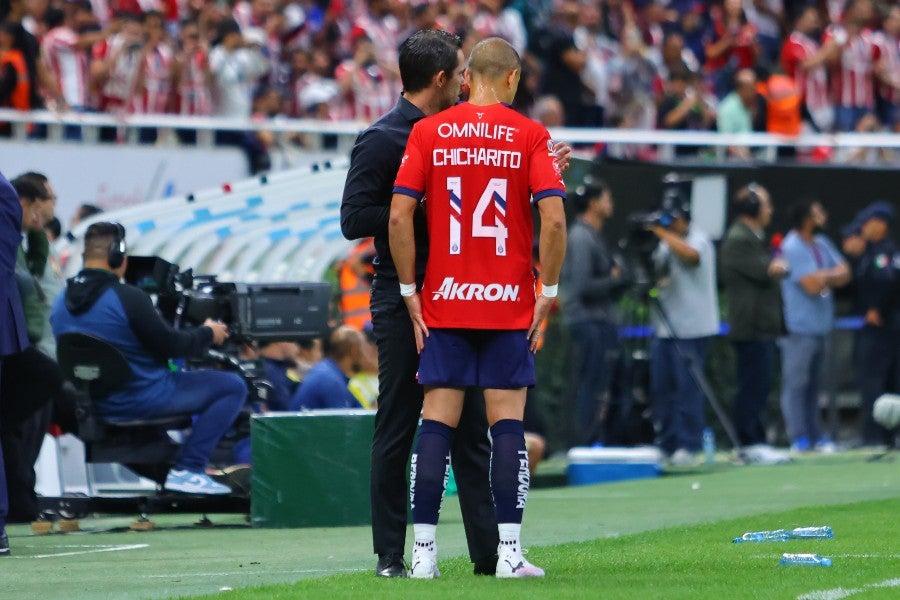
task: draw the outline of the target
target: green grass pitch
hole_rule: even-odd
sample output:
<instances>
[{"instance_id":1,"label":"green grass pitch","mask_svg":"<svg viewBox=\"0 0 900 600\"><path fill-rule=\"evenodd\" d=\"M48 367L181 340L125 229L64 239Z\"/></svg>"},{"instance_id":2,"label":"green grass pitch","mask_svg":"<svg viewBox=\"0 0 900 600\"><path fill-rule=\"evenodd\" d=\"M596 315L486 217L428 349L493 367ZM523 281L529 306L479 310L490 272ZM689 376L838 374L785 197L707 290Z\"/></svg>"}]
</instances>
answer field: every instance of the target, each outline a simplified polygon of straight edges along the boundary
<instances>
[{"instance_id":1,"label":"green grass pitch","mask_svg":"<svg viewBox=\"0 0 900 600\"><path fill-rule=\"evenodd\" d=\"M198 515L157 516L158 531L137 533L127 531L128 518L91 518L82 522L85 533L34 537L27 526L9 526L13 557L0 559L0 599L165 598L207 595L211 598L428 598L441 597L504 598L795 598L805 600L900 598L900 461L867 462L868 455L860 452L802 459L790 465L737 467L726 463L671 473L657 479L572 488L536 489L529 500L522 538L532 561L548 570L545 580L503 581L471 575L456 499L446 499L438 532L442 578L434 582L374 579L370 534L368 527L278 530L248 528L242 516L211 516L217 526L205 529L191 527ZM732 545L731 539L746 531L823 524L834 527L835 539ZM816 552L834 559L833 567L779 567L778 560L782 552Z\"/></svg>"}]
</instances>

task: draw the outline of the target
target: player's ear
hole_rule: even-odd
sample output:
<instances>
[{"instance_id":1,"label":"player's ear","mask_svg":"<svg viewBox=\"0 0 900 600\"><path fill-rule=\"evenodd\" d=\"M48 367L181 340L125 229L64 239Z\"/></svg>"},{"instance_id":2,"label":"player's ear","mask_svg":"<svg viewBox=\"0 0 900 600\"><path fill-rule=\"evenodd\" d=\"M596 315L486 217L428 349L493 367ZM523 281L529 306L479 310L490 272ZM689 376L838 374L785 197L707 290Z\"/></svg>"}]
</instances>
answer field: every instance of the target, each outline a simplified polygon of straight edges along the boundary
<instances>
[{"instance_id":1,"label":"player's ear","mask_svg":"<svg viewBox=\"0 0 900 600\"><path fill-rule=\"evenodd\" d=\"M446 84L448 76L445 70L440 71L434 76L433 81L434 85L438 88L442 88Z\"/></svg>"},{"instance_id":2,"label":"player's ear","mask_svg":"<svg viewBox=\"0 0 900 600\"><path fill-rule=\"evenodd\" d=\"M521 71L519 69L515 69L510 71L507 77L507 84L510 89L516 89L517 85L518 85Z\"/></svg>"}]
</instances>

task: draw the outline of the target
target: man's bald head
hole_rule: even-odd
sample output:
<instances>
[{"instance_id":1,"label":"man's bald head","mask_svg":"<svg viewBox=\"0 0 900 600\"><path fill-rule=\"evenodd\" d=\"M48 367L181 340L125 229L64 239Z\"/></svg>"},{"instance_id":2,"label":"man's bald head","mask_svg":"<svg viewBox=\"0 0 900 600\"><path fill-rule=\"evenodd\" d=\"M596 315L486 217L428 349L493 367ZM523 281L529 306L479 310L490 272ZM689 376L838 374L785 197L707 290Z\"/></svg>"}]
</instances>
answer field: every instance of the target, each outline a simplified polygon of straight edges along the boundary
<instances>
[{"instance_id":1,"label":"man's bald head","mask_svg":"<svg viewBox=\"0 0 900 600\"><path fill-rule=\"evenodd\" d=\"M521 69L521 60L515 49L507 42L501 38L493 37L479 42L473 49L470 55L468 67L471 73L492 81L503 79L512 71Z\"/></svg>"}]
</instances>

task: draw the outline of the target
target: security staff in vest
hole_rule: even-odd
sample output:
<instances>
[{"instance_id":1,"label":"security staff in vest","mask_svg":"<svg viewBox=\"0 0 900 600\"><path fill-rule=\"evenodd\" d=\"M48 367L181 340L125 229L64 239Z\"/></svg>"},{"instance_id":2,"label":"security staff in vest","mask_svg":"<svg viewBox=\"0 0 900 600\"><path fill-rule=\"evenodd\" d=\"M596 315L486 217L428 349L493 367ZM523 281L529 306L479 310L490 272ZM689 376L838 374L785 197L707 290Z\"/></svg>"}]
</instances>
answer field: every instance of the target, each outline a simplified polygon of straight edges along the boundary
<instances>
[{"instance_id":1,"label":"security staff in vest","mask_svg":"<svg viewBox=\"0 0 900 600\"><path fill-rule=\"evenodd\" d=\"M773 210L769 192L755 182L738 190L733 201L733 213L737 216L723 239L720 250L719 275L727 297L727 319L730 327L729 336L734 349L737 378L737 389L733 406L733 420L737 436L745 451L745 456L750 462L771 463L781 462L788 459L766 444L765 409L770 394L775 361L775 340L785 333L780 283L788 268L786 261L772 252L765 239L765 229L771 222Z\"/></svg>"},{"instance_id":2,"label":"security staff in vest","mask_svg":"<svg viewBox=\"0 0 900 600\"><path fill-rule=\"evenodd\" d=\"M231 489L212 480L205 472L211 452L241 410L247 395L245 383L237 374L210 370L171 372L167 359L201 356L211 344L220 345L230 336L224 323L208 320L200 327L189 330L175 330L157 313L149 296L138 288L120 282L127 265L124 228L119 223L99 222L88 227L84 240L84 269L68 281L66 289L55 302L51 312L51 323L55 337L73 331L91 335L113 344L125 357L133 370L133 378L122 389L97 403L97 415L111 421L159 418L189 414L195 417L191 432L167 477L164 486L166 490L196 494L229 494Z\"/></svg>"},{"instance_id":3,"label":"security staff in vest","mask_svg":"<svg viewBox=\"0 0 900 600\"><path fill-rule=\"evenodd\" d=\"M572 344L572 381L575 387L575 445L588 446L604 441L601 429L603 407L608 405L613 373L621 352L617 329L619 321L618 301L629 282L622 265L614 256L602 233L603 224L613 215L613 198L610 190L604 181L589 179L571 197L577 217L568 230L566 256L560 279L561 314L569 328Z\"/></svg>"},{"instance_id":4,"label":"security staff in vest","mask_svg":"<svg viewBox=\"0 0 900 600\"><path fill-rule=\"evenodd\" d=\"M853 278L856 284L856 312L864 316L864 323L856 338L856 371L860 393L861 425L861 443L865 446L891 445L893 439L889 431L874 421L872 412L875 400L884 393L900 391L900 255L889 235L889 228L894 219L895 213L893 206L884 200L870 204L853 219L858 229L843 244L844 250L853 257Z\"/></svg>"}]
</instances>

